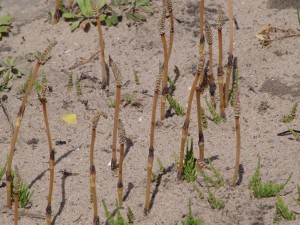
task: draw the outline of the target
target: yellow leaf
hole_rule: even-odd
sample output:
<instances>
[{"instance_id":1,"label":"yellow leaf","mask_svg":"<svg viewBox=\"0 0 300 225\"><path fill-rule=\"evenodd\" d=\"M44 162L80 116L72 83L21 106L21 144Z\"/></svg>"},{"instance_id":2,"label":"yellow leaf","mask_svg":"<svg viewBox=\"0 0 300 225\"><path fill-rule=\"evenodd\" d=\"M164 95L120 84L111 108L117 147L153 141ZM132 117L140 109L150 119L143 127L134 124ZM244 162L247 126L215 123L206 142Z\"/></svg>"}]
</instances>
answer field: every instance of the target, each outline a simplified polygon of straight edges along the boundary
<instances>
[{"instance_id":1,"label":"yellow leaf","mask_svg":"<svg viewBox=\"0 0 300 225\"><path fill-rule=\"evenodd\" d=\"M259 39L263 41L266 39L262 36L263 35L258 34L254 35Z\"/></svg>"},{"instance_id":2,"label":"yellow leaf","mask_svg":"<svg viewBox=\"0 0 300 225\"><path fill-rule=\"evenodd\" d=\"M77 123L77 115L75 114L66 114L59 117L61 118L61 119L68 124L72 124L76 125Z\"/></svg>"}]
</instances>

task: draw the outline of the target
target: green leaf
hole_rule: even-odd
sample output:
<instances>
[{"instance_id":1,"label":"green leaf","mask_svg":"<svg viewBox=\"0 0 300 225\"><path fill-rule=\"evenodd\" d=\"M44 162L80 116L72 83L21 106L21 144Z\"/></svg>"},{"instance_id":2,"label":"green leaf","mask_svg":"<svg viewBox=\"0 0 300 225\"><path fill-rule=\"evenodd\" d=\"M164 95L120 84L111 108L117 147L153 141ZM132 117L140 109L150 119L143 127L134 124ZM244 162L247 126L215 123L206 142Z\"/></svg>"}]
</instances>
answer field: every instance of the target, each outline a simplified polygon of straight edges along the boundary
<instances>
[{"instance_id":1,"label":"green leaf","mask_svg":"<svg viewBox=\"0 0 300 225\"><path fill-rule=\"evenodd\" d=\"M73 31L77 28L79 27L80 23L80 21L77 21L73 22L69 22L70 28L71 26L71 31Z\"/></svg>"},{"instance_id":2,"label":"green leaf","mask_svg":"<svg viewBox=\"0 0 300 225\"><path fill-rule=\"evenodd\" d=\"M100 1L97 6L99 10L103 8L106 4L106 0L100 0Z\"/></svg>"},{"instance_id":3,"label":"green leaf","mask_svg":"<svg viewBox=\"0 0 300 225\"><path fill-rule=\"evenodd\" d=\"M142 10L143 12L151 14L153 13L153 9L149 6L139 6L138 8Z\"/></svg>"},{"instance_id":4,"label":"green leaf","mask_svg":"<svg viewBox=\"0 0 300 225\"><path fill-rule=\"evenodd\" d=\"M66 13L63 13L63 16L62 14L63 18L68 19L73 19L81 17L80 16L76 14L68 12L64 12Z\"/></svg>"},{"instance_id":5,"label":"green leaf","mask_svg":"<svg viewBox=\"0 0 300 225\"><path fill-rule=\"evenodd\" d=\"M101 22L105 21L106 17L106 15L105 14L101 14L99 17L100 21Z\"/></svg>"},{"instance_id":6,"label":"green leaf","mask_svg":"<svg viewBox=\"0 0 300 225\"><path fill-rule=\"evenodd\" d=\"M120 4L120 0L112 0L113 5L115 5L116 6Z\"/></svg>"},{"instance_id":7,"label":"green leaf","mask_svg":"<svg viewBox=\"0 0 300 225\"><path fill-rule=\"evenodd\" d=\"M8 33L10 28L10 27L5 26L1 26L0 29L0 33Z\"/></svg>"},{"instance_id":8,"label":"green leaf","mask_svg":"<svg viewBox=\"0 0 300 225\"><path fill-rule=\"evenodd\" d=\"M7 66L12 67L13 67L15 63L16 57L8 57L4 62Z\"/></svg>"},{"instance_id":9,"label":"green leaf","mask_svg":"<svg viewBox=\"0 0 300 225\"><path fill-rule=\"evenodd\" d=\"M11 16L7 14L7 15L4 16L0 18L0 25L5 25L10 24L10 20L13 18Z\"/></svg>"},{"instance_id":10,"label":"green leaf","mask_svg":"<svg viewBox=\"0 0 300 225\"><path fill-rule=\"evenodd\" d=\"M144 6L149 4L151 2L148 0L138 0L136 4L137 8L139 6Z\"/></svg>"},{"instance_id":11,"label":"green leaf","mask_svg":"<svg viewBox=\"0 0 300 225\"><path fill-rule=\"evenodd\" d=\"M105 22L108 27L112 26L112 17L110 16L108 16L105 21Z\"/></svg>"},{"instance_id":12,"label":"green leaf","mask_svg":"<svg viewBox=\"0 0 300 225\"><path fill-rule=\"evenodd\" d=\"M135 12L136 13L126 13L126 17L129 19L139 22L142 21L146 21L146 20L145 16L144 16L140 14Z\"/></svg>"},{"instance_id":13,"label":"green leaf","mask_svg":"<svg viewBox=\"0 0 300 225\"><path fill-rule=\"evenodd\" d=\"M88 17L92 16L92 10L90 2L90 0L79 0L77 1L79 6L80 10L84 16Z\"/></svg>"},{"instance_id":14,"label":"green leaf","mask_svg":"<svg viewBox=\"0 0 300 225\"><path fill-rule=\"evenodd\" d=\"M118 17L116 15L112 15L111 17L111 21L113 25L117 25L118 23Z\"/></svg>"}]
</instances>

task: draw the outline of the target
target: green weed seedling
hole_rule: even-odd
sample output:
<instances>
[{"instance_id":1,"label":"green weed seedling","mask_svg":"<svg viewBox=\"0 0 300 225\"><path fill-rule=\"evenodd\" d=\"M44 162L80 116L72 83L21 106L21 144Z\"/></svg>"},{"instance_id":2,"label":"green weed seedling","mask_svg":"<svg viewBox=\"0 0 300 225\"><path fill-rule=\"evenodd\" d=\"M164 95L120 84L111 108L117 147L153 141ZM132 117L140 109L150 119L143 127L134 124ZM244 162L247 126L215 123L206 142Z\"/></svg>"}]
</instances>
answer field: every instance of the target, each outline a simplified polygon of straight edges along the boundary
<instances>
[{"instance_id":1,"label":"green weed seedling","mask_svg":"<svg viewBox=\"0 0 300 225\"><path fill-rule=\"evenodd\" d=\"M119 206L118 203L117 199L116 201L116 221L115 219L109 211L106 204L105 200L103 198L102 202L104 209L107 221L108 224L111 225L128 225L128 221L127 223L124 218L122 216L120 212Z\"/></svg>"},{"instance_id":2,"label":"green weed seedling","mask_svg":"<svg viewBox=\"0 0 300 225\"><path fill-rule=\"evenodd\" d=\"M141 86L139 85L141 84L139 79L138 72L135 68L133 68L133 72L135 81L135 83L137 86Z\"/></svg>"},{"instance_id":3,"label":"green weed seedling","mask_svg":"<svg viewBox=\"0 0 300 225\"><path fill-rule=\"evenodd\" d=\"M131 208L128 206L127 213L128 222L130 225L134 224L135 217Z\"/></svg>"},{"instance_id":4,"label":"green weed seedling","mask_svg":"<svg viewBox=\"0 0 300 225\"><path fill-rule=\"evenodd\" d=\"M32 76L32 67L29 71L29 74L27 78L24 83L24 85L23 83L19 89L19 94L24 94L29 84L30 80Z\"/></svg>"},{"instance_id":5,"label":"green weed seedling","mask_svg":"<svg viewBox=\"0 0 300 225\"><path fill-rule=\"evenodd\" d=\"M197 186L196 183L193 183L193 187L198 194L200 199L204 200L202 199L204 199L204 195Z\"/></svg>"},{"instance_id":6,"label":"green weed seedling","mask_svg":"<svg viewBox=\"0 0 300 225\"><path fill-rule=\"evenodd\" d=\"M186 219L181 221L182 225L202 225L203 223L204 222L200 219L194 218L194 216L192 214L191 206L192 204L190 198L189 200L189 211L188 215Z\"/></svg>"},{"instance_id":7,"label":"green weed seedling","mask_svg":"<svg viewBox=\"0 0 300 225\"><path fill-rule=\"evenodd\" d=\"M224 208L225 206L225 205L224 201L215 197L215 196L208 186L207 184L208 195L209 193L208 201L212 209L217 209L219 210Z\"/></svg>"},{"instance_id":8,"label":"green weed seedling","mask_svg":"<svg viewBox=\"0 0 300 225\"><path fill-rule=\"evenodd\" d=\"M11 16L7 14L8 15L6 15L2 17L0 17L0 41L1 41L3 36L8 35L8 34L10 31L12 27L11 24L12 17Z\"/></svg>"},{"instance_id":9,"label":"green weed seedling","mask_svg":"<svg viewBox=\"0 0 300 225\"><path fill-rule=\"evenodd\" d=\"M7 58L1 62L0 63L0 78L4 79L3 80L0 85L0 91L4 91L4 89L6 89L10 80L13 79L22 77L23 73L22 72L19 68L16 67L15 62L16 58L14 57L9 57ZM0 30L1 32L1 27Z\"/></svg>"},{"instance_id":10,"label":"green weed seedling","mask_svg":"<svg viewBox=\"0 0 300 225\"><path fill-rule=\"evenodd\" d=\"M143 13L149 14L153 14L154 11L153 10L151 6L150 7L151 0L114 0L112 1L113 5L117 6L121 9L125 8L127 9L125 15L127 19L132 20L138 22L142 22L146 21L146 17Z\"/></svg>"},{"instance_id":11,"label":"green weed seedling","mask_svg":"<svg viewBox=\"0 0 300 225\"><path fill-rule=\"evenodd\" d=\"M222 119L221 117L211 105L207 100L206 98L205 100L206 104L210 112L213 117L213 122L218 125L219 124L221 123Z\"/></svg>"},{"instance_id":12,"label":"green weed seedling","mask_svg":"<svg viewBox=\"0 0 300 225\"><path fill-rule=\"evenodd\" d=\"M172 109L173 108L174 110L176 115L180 116L184 116L185 114L184 109L172 96L168 94L166 97Z\"/></svg>"},{"instance_id":13,"label":"green weed seedling","mask_svg":"<svg viewBox=\"0 0 300 225\"><path fill-rule=\"evenodd\" d=\"M188 139L187 141L186 154L185 154L183 170L184 178L188 183L191 182L195 181L197 177L196 174L195 160L194 156L193 147L193 140L191 137L190 145Z\"/></svg>"},{"instance_id":14,"label":"green weed seedling","mask_svg":"<svg viewBox=\"0 0 300 225\"><path fill-rule=\"evenodd\" d=\"M19 199L19 207L23 208L27 207L31 199L34 192L34 190L31 190L26 182L22 179L21 178L19 193L18 191ZM14 172L12 169L11 173L12 181L14 180ZM13 199L13 192L11 198ZM13 186L12 184L12 188L13 190ZM13 185L13 182L12 183Z\"/></svg>"},{"instance_id":15,"label":"green weed seedling","mask_svg":"<svg viewBox=\"0 0 300 225\"><path fill-rule=\"evenodd\" d=\"M296 101L293 106L291 110L289 115L284 115L283 120L282 118L282 122L287 123L289 123L293 121L296 115L298 105L299 101Z\"/></svg>"},{"instance_id":16,"label":"green weed seedling","mask_svg":"<svg viewBox=\"0 0 300 225\"><path fill-rule=\"evenodd\" d=\"M300 142L300 137L293 129L289 128L288 129L298 142Z\"/></svg>"},{"instance_id":17,"label":"green weed seedling","mask_svg":"<svg viewBox=\"0 0 300 225\"><path fill-rule=\"evenodd\" d=\"M300 186L299 185L297 185L297 193L298 193L298 197L296 198L293 197L294 200L300 206ZM1 177L0 177L1 178ZM1 179L0 180L1 180Z\"/></svg>"},{"instance_id":18,"label":"green weed seedling","mask_svg":"<svg viewBox=\"0 0 300 225\"><path fill-rule=\"evenodd\" d=\"M276 211L274 219L274 223L278 223L282 220L280 219L291 220L295 220L296 218L296 216L294 212L289 210L288 206L286 206L282 198L278 195L277 196L277 200L275 204L276 204Z\"/></svg>"},{"instance_id":19,"label":"green weed seedling","mask_svg":"<svg viewBox=\"0 0 300 225\"><path fill-rule=\"evenodd\" d=\"M115 108L115 99L111 98L109 98L108 106L111 108Z\"/></svg>"},{"instance_id":20,"label":"green weed seedling","mask_svg":"<svg viewBox=\"0 0 300 225\"><path fill-rule=\"evenodd\" d=\"M166 169L162 163L159 157L157 157L157 161L159 166L160 173L165 174L167 172Z\"/></svg>"},{"instance_id":21,"label":"green weed seedling","mask_svg":"<svg viewBox=\"0 0 300 225\"><path fill-rule=\"evenodd\" d=\"M260 156L258 159L258 162L256 170L249 182L249 187L252 191L253 195L257 198L271 197L274 196L278 195L280 191L284 188L291 178L292 176L292 172L289 176L285 182L281 184L274 184L267 182L262 182L260 178Z\"/></svg>"},{"instance_id":22,"label":"green weed seedling","mask_svg":"<svg viewBox=\"0 0 300 225\"><path fill-rule=\"evenodd\" d=\"M135 106L135 107L139 107L141 104L141 99L137 98L137 95L135 93L129 94L130 93L125 93L122 98L122 100L124 103L124 107L128 105Z\"/></svg>"},{"instance_id":23,"label":"green weed seedling","mask_svg":"<svg viewBox=\"0 0 300 225\"><path fill-rule=\"evenodd\" d=\"M175 80L174 80L169 77L168 78L169 87L171 92L172 94L176 89Z\"/></svg>"},{"instance_id":24,"label":"green weed seedling","mask_svg":"<svg viewBox=\"0 0 300 225\"><path fill-rule=\"evenodd\" d=\"M214 176L217 179L214 179L211 177L206 173L202 170L198 170L203 177L205 182L206 183L210 185L210 186L215 188L218 189L221 187L226 185L226 182L220 173L213 165L210 160L208 160L209 164Z\"/></svg>"},{"instance_id":25,"label":"green weed seedling","mask_svg":"<svg viewBox=\"0 0 300 225\"><path fill-rule=\"evenodd\" d=\"M0 173L0 183L6 171L7 161L7 159L3 167L1 168Z\"/></svg>"}]
</instances>

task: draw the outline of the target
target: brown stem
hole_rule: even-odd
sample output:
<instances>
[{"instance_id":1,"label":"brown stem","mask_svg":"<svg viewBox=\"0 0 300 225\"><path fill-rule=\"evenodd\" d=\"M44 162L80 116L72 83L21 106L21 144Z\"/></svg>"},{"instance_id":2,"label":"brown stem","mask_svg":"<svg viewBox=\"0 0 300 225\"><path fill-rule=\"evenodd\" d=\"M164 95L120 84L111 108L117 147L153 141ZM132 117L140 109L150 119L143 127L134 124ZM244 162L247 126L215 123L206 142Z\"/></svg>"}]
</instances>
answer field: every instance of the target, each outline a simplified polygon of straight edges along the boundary
<instances>
[{"instance_id":1,"label":"brown stem","mask_svg":"<svg viewBox=\"0 0 300 225\"><path fill-rule=\"evenodd\" d=\"M196 96L197 110L198 128L198 133L199 139L198 143L199 149L199 160L202 161L204 160L204 137L202 125L202 120L201 109L202 111L201 104L201 89L199 84L196 88Z\"/></svg>"},{"instance_id":2,"label":"brown stem","mask_svg":"<svg viewBox=\"0 0 300 225\"><path fill-rule=\"evenodd\" d=\"M236 131L236 156L235 165L234 174L232 179L231 186L235 187L236 185L238 175L240 160L240 155L241 141L240 128L240 124L239 117L235 117Z\"/></svg>"},{"instance_id":3,"label":"brown stem","mask_svg":"<svg viewBox=\"0 0 300 225\"><path fill-rule=\"evenodd\" d=\"M167 89L168 71L168 53L166 40L164 32L162 35L161 33L161 40L163 45L164 57L164 70L162 82L162 89L161 104L160 119L161 121L165 119L166 101Z\"/></svg>"},{"instance_id":4,"label":"brown stem","mask_svg":"<svg viewBox=\"0 0 300 225\"><path fill-rule=\"evenodd\" d=\"M214 109L216 109L215 95L216 85L214 80L213 71L213 60L212 53L213 55L212 45L209 45L209 72L210 70L209 81L210 92L211 100L211 104Z\"/></svg>"},{"instance_id":5,"label":"brown stem","mask_svg":"<svg viewBox=\"0 0 300 225\"><path fill-rule=\"evenodd\" d=\"M19 220L18 216L19 218L18 207L19 197L18 193L14 193L14 225L18 225L18 218Z\"/></svg>"},{"instance_id":6,"label":"brown stem","mask_svg":"<svg viewBox=\"0 0 300 225\"><path fill-rule=\"evenodd\" d=\"M200 56L204 51L204 0L200 0L200 43L199 50ZM201 41L203 38L203 46L201 45Z\"/></svg>"},{"instance_id":7,"label":"brown stem","mask_svg":"<svg viewBox=\"0 0 300 225\"><path fill-rule=\"evenodd\" d=\"M59 22L60 16L59 4L59 0L56 0L55 12L54 17L54 21L53 22L54 24Z\"/></svg>"},{"instance_id":8,"label":"brown stem","mask_svg":"<svg viewBox=\"0 0 300 225\"><path fill-rule=\"evenodd\" d=\"M147 177L146 190L145 205L144 212L147 214L149 212L150 202L150 196L151 180L153 163L154 153L154 136L156 117L156 111L159 93L161 80L163 70L160 70L158 77L157 76L156 87L154 93L152 109L151 121L150 136L150 143L148 159L147 170Z\"/></svg>"},{"instance_id":9,"label":"brown stem","mask_svg":"<svg viewBox=\"0 0 300 225\"><path fill-rule=\"evenodd\" d=\"M223 119L225 119L226 118L224 105L223 82L223 68L222 57L223 53L222 38L222 28L221 28L219 29L218 30L218 34L219 52L219 59L218 76L219 91L220 99L220 114Z\"/></svg>"},{"instance_id":10,"label":"brown stem","mask_svg":"<svg viewBox=\"0 0 300 225\"><path fill-rule=\"evenodd\" d=\"M49 156L50 154L49 161L50 176L49 185L48 200L46 210L46 215L47 225L51 225L51 215L52 211L51 206L52 197L54 180L54 167L55 155L54 150L52 147L52 143L51 138L49 125L47 113L46 103L46 99L44 98L42 99L43 113L47 136L49 148Z\"/></svg>"},{"instance_id":11,"label":"brown stem","mask_svg":"<svg viewBox=\"0 0 300 225\"><path fill-rule=\"evenodd\" d=\"M200 78L200 74L202 74L202 71L204 67L204 55L203 53L200 57L199 64L198 62L197 70L192 86L190 91L187 109L186 116L182 130L181 144L180 151L180 159L179 163L178 172L177 176L179 180L182 180L183 178L183 164L184 152L184 148L186 140L189 127L192 102L196 87Z\"/></svg>"},{"instance_id":12,"label":"brown stem","mask_svg":"<svg viewBox=\"0 0 300 225\"><path fill-rule=\"evenodd\" d=\"M169 41L168 56L168 62L170 59L170 55L171 57L173 43L174 35L174 17L172 9L170 12L169 10L170 24L170 34Z\"/></svg>"},{"instance_id":13,"label":"brown stem","mask_svg":"<svg viewBox=\"0 0 300 225\"><path fill-rule=\"evenodd\" d=\"M101 53L102 67L102 86L103 90L108 84L107 83L106 64L105 61L104 44L103 35L101 26L99 16L97 16L96 19L97 23L97 27L99 36L99 41Z\"/></svg>"},{"instance_id":14,"label":"brown stem","mask_svg":"<svg viewBox=\"0 0 300 225\"><path fill-rule=\"evenodd\" d=\"M116 96L115 107L114 122L113 135L112 152L111 169L114 173L116 172L117 164L116 150L117 138L118 123L119 117L120 106L121 90L121 86L117 85L116 88Z\"/></svg>"},{"instance_id":15,"label":"brown stem","mask_svg":"<svg viewBox=\"0 0 300 225\"><path fill-rule=\"evenodd\" d=\"M227 68L226 73L226 77L225 96L225 108L229 107L228 106L229 96L229 90L231 71L232 67L233 55L233 0L228 0L228 5L229 23L229 52Z\"/></svg>"},{"instance_id":16,"label":"brown stem","mask_svg":"<svg viewBox=\"0 0 300 225\"><path fill-rule=\"evenodd\" d=\"M27 101L29 95L35 79L37 75L38 70L42 63L38 62L37 62L36 66L32 74L32 76L29 83L23 98L21 106L19 109L18 115L16 120L16 124L14 128L10 150L8 160L6 175L7 198L7 207L10 208L12 207L11 196L11 184L12 180L11 173L11 169L13 158L16 143L20 127L24 113Z\"/></svg>"},{"instance_id":17,"label":"brown stem","mask_svg":"<svg viewBox=\"0 0 300 225\"><path fill-rule=\"evenodd\" d=\"M123 192L123 186L122 173L123 169L124 153L124 143L121 143L120 146L120 152L119 169L119 178L117 186L118 194L118 198L119 206L122 207L123 207L123 198L122 200Z\"/></svg>"},{"instance_id":18,"label":"brown stem","mask_svg":"<svg viewBox=\"0 0 300 225\"><path fill-rule=\"evenodd\" d=\"M74 0L70 0L69 3L69 7L68 5L69 12L72 12L73 6L73 4Z\"/></svg>"},{"instance_id":19,"label":"brown stem","mask_svg":"<svg viewBox=\"0 0 300 225\"><path fill-rule=\"evenodd\" d=\"M231 53L228 57L228 61L226 71L226 76L225 93L225 97L224 95L225 101L224 99L225 108L229 107L228 106L229 96L229 92L230 80L232 67L233 61L233 56Z\"/></svg>"}]
</instances>

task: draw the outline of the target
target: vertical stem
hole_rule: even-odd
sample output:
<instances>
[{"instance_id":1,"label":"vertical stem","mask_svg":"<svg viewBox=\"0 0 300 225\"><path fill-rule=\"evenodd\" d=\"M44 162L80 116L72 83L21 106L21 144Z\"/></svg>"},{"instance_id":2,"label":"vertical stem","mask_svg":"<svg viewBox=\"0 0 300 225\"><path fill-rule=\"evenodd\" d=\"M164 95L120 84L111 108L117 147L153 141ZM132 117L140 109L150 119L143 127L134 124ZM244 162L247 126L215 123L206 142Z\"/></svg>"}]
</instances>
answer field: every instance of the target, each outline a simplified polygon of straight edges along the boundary
<instances>
[{"instance_id":1,"label":"vertical stem","mask_svg":"<svg viewBox=\"0 0 300 225\"><path fill-rule=\"evenodd\" d=\"M18 218L19 220L18 216L19 218L18 208L18 204L19 198L18 193L14 193L14 225L18 225Z\"/></svg>"},{"instance_id":2,"label":"vertical stem","mask_svg":"<svg viewBox=\"0 0 300 225\"><path fill-rule=\"evenodd\" d=\"M174 18L172 6L169 10L170 24L170 34L169 41L168 56L168 62L170 59L170 55L171 57L173 43L174 35Z\"/></svg>"},{"instance_id":3,"label":"vertical stem","mask_svg":"<svg viewBox=\"0 0 300 225\"><path fill-rule=\"evenodd\" d=\"M40 62L37 62L36 66L32 74L32 76L29 83L23 98L21 106L19 110L17 118L15 127L14 128L10 150L8 160L8 162L6 174L6 178L7 196L7 207L10 208L12 207L11 196L11 184L12 180L11 175L11 170L14 152L19 130L21 124L25 109L28 97L32 88L33 84L34 81L37 75L38 70L41 64Z\"/></svg>"},{"instance_id":4,"label":"vertical stem","mask_svg":"<svg viewBox=\"0 0 300 225\"><path fill-rule=\"evenodd\" d=\"M120 106L121 90L121 86L117 85L116 88L116 96L115 107L114 124L113 135L112 152L111 169L114 173L116 172L117 164L116 150L117 136L118 124L119 116Z\"/></svg>"},{"instance_id":5,"label":"vertical stem","mask_svg":"<svg viewBox=\"0 0 300 225\"><path fill-rule=\"evenodd\" d=\"M199 139L198 143L199 149L199 160L202 161L204 160L204 136L202 126L202 120L201 109L202 111L201 104L201 89L199 84L196 89L196 94L197 110L198 128L198 133Z\"/></svg>"},{"instance_id":6,"label":"vertical stem","mask_svg":"<svg viewBox=\"0 0 300 225\"><path fill-rule=\"evenodd\" d=\"M103 35L100 20L98 15L96 18L97 23L97 27L99 36L99 41L101 53L102 67L102 87L103 89L108 85L107 82L106 64L105 61L104 44Z\"/></svg>"},{"instance_id":7,"label":"vertical stem","mask_svg":"<svg viewBox=\"0 0 300 225\"><path fill-rule=\"evenodd\" d=\"M229 89L231 72L233 59L233 0L228 0L228 5L229 23L229 39L230 37L229 44L229 51L227 68L226 73L226 78L225 95L225 108L229 107L228 106L229 96Z\"/></svg>"},{"instance_id":8,"label":"vertical stem","mask_svg":"<svg viewBox=\"0 0 300 225\"><path fill-rule=\"evenodd\" d=\"M59 0L56 0L55 12L54 17L54 21L52 22L57 23L59 22L60 15L59 6Z\"/></svg>"},{"instance_id":9,"label":"vertical stem","mask_svg":"<svg viewBox=\"0 0 300 225\"><path fill-rule=\"evenodd\" d=\"M204 51L204 40L205 42L204 37L204 0L200 0L200 43L199 50L200 56ZM203 39L203 45L201 45L201 39Z\"/></svg>"},{"instance_id":10,"label":"vertical stem","mask_svg":"<svg viewBox=\"0 0 300 225\"><path fill-rule=\"evenodd\" d=\"M168 72L168 54L167 45L166 41L165 34L161 34L161 38L163 46L164 56L164 70L162 82L162 92L161 103L160 120L164 120L165 118L166 99L167 92L167 88Z\"/></svg>"},{"instance_id":11,"label":"vertical stem","mask_svg":"<svg viewBox=\"0 0 300 225\"><path fill-rule=\"evenodd\" d=\"M209 78L209 83L211 99L211 104L214 109L216 109L215 94L216 85L215 85L213 73L213 58L212 56L213 52L212 48L212 44L210 44L209 47L209 69L210 73Z\"/></svg>"},{"instance_id":12,"label":"vertical stem","mask_svg":"<svg viewBox=\"0 0 300 225\"><path fill-rule=\"evenodd\" d=\"M240 128L240 124L239 117L235 117L236 131L236 156L235 165L234 174L232 179L231 186L235 187L236 185L238 175L240 160L240 155L241 141Z\"/></svg>"},{"instance_id":13,"label":"vertical stem","mask_svg":"<svg viewBox=\"0 0 300 225\"><path fill-rule=\"evenodd\" d=\"M50 154L49 161L50 176L49 185L48 200L46 210L46 215L47 225L51 225L51 215L52 211L51 206L53 189L54 177L54 167L55 155L54 150L52 147L52 143L51 138L49 125L47 113L46 103L46 99L44 98L42 99L43 113L47 136L49 148L49 156Z\"/></svg>"},{"instance_id":14,"label":"vertical stem","mask_svg":"<svg viewBox=\"0 0 300 225\"><path fill-rule=\"evenodd\" d=\"M123 169L124 153L124 143L121 143L120 146L120 152L119 169L119 178L117 186L118 192L118 200L120 207L123 207L123 201L122 197L123 193L123 186L122 173Z\"/></svg>"},{"instance_id":15,"label":"vertical stem","mask_svg":"<svg viewBox=\"0 0 300 225\"><path fill-rule=\"evenodd\" d=\"M218 34L219 52L219 59L218 76L219 91L220 99L220 114L223 119L225 119L226 118L224 104L223 84L223 69L222 56L223 52L222 39L222 28L221 28L219 29L218 30Z\"/></svg>"}]
</instances>

